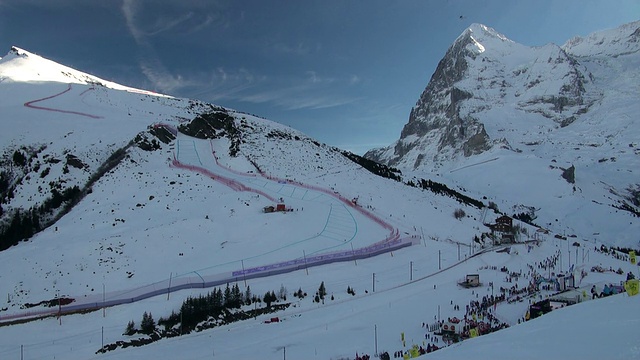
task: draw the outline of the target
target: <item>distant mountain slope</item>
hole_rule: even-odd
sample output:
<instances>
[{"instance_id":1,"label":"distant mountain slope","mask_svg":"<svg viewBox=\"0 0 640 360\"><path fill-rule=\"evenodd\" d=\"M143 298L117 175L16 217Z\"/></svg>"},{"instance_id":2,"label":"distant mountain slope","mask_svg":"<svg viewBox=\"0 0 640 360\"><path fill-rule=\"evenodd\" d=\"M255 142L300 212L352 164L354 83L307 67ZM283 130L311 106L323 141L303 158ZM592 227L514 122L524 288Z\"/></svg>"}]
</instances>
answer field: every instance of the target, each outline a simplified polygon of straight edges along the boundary
<instances>
[{"instance_id":1,"label":"distant mountain slope","mask_svg":"<svg viewBox=\"0 0 640 360\"><path fill-rule=\"evenodd\" d=\"M125 86L109 81L97 77L54 62L22 49L14 46L5 57L0 58L0 81L23 82L53 82L70 83L90 85L100 85L112 89L159 95L149 91L137 89Z\"/></svg>"},{"instance_id":2,"label":"distant mountain slope","mask_svg":"<svg viewBox=\"0 0 640 360\"><path fill-rule=\"evenodd\" d=\"M278 123L208 103L153 94L110 83L15 48L0 63L0 106L3 135L0 139L0 259L23 276L0 275L0 282L13 289L5 306L15 311L19 304L49 300L60 294L70 296L96 295L95 283L102 281L112 291L147 285L165 278L165 265L185 276L196 270L203 276L290 259L319 252L358 249L389 238L414 239L424 215L439 226L427 226L426 234L438 238L441 224L447 224L447 237L469 240L482 232L475 207L465 219L455 219L451 213L464 205L451 198L434 194L373 174L390 175L380 166L364 169L359 158L319 142L298 131ZM267 216L262 209L283 200L293 210L305 210L288 216ZM208 170L212 167L227 172L227 179ZM49 257L58 259L53 265L43 259ZM147 261L147 256L161 261Z\"/></svg>"},{"instance_id":3,"label":"distant mountain slope","mask_svg":"<svg viewBox=\"0 0 640 360\"><path fill-rule=\"evenodd\" d=\"M537 47L529 47L516 43L486 25L473 24L456 39L441 61L412 111L398 141L388 147L369 151L364 157L401 169L405 174L437 174L475 194L489 196L508 212L514 213L524 206L538 211L541 225L553 228L562 222L584 237L592 237L606 228L617 229L608 235L616 242L638 242L629 234L637 232L640 207L639 188L640 126L637 115L640 109L640 21L623 25L618 28L595 33L584 38L573 38L561 47L553 44Z\"/></svg>"},{"instance_id":4,"label":"distant mountain slope","mask_svg":"<svg viewBox=\"0 0 640 360\"><path fill-rule=\"evenodd\" d=\"M596 227L603 242L626 242L638 233L628 225L629 213L620 211L625 216L600 215L595 211L613 208L589 201L601 184L583 172L581 162L573 168L560 161L554 162L541 156L546 151L558 155L548 142L535 146L535 154L495 147L439 169L442 175L395 170L323 144L288 126L202 101L174 98L111 84L75 70L72 70L21 50L15 50L0 61L0 358L254 358L281 359L285 351L292 358L350 358L352 355L406 349L423 341L426 330L439 318L461 317L466 305L479 306L478 299L493 297L494 285L465 290L458 285L465 274L480 274L483 284L494 284L504 300L491 313L513 326L524 316L528 303L519 289L529 288L536 267L543 277L574 270L581 287L618 282L637 267L629 263L627 254L612 251L582 234ZM123 335L127 323L154 313L159 333L183 331L182 316L180 325L162 325L160 319L182 315L183 301L198 298L212 290L200 288L214 280L261 296L277 290L285 310L225 325L211 313L207 323L217 323L220 326L138 347L147 341L143 334ZM550 233L515 220L513 232L521 240L537 239L526 243L495 246L489 227L500 214L485 207L540 214L534 221L557 232ZM565 346L562 338L541 335L532 322L530 344L538 340L553 346ZM595 153L602 147L618 146L614 139L597 142L598 135L579 146ZM384 253L362 252L369 247L401 240L403 246ZM606 310L603 306L577 308L566 320L590 318L589 309ZM628 152L598 164L613 168L627 163ZM629 332L608 342L616 349L635 339ZM83 304L83 311L55 318L56 313ZM530 205L544 195L559 201L545 201L542 209ZM595 265L620 270L583 273ZM313 293L325 286L326 299L316 301ZM591 328L587 340L609 335ZM627 312L636 303L610 302ZM266 304L254 301L244 310L265 308ZM524 205L514 208L504 206L506 198ZM487 335L487 341L493 345L501 332ZM116 349L107 354L97 352L101 346ZM529 299L551 294L544 288ZM307 260L317 261L317 267L306 268ZM298 271L279 274L284 266ZM621 102L631 96L622 89ZM30 317L49 315L47 318L28 321ZM341 263L326 263L341 255ZM633 321L621 327L625 331L633 327ZM406 347L397 334L406 334ZM560 131L575 128L578 120ZM261 277L242 278L248 272ZM157 295L143 300L138 296Z\"/></svg>"}]
</instances>

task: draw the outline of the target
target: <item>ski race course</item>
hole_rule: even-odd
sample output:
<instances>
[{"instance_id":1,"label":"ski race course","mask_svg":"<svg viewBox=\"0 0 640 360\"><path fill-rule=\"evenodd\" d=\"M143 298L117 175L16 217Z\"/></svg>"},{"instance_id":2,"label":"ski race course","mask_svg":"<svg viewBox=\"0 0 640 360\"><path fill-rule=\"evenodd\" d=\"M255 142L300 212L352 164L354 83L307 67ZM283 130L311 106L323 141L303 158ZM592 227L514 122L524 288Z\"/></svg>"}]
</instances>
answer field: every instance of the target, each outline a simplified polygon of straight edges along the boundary
<instances>
[{"instance_id":1,"label":"ski race course","mask_svg":"<svg viewBox=\"0 0 640 360\"><path fill-rule=\"evenodd\" d=\"M72 90L72 85L69 83L67 89L53 95L38 99L29 101L24 103L24 106L33 109L48 111L63 113L82 116L91 118L96 119L100 119L103 117L95 115L71 110L53 108L44 106L34 105L33 104L41 102L52 99L65 94ZM89 91L95 90L93 88L88 88L77 96L81 96L85 95Z\"/></svg>"},{"instance_id":2,"label":"ski race course","mask_svg":"<svg viewBox=\"0 0 640 360\"><path fill-rule=\"evenodd\" d=\"M399 231L379 217L332 190L269 176L265 174L241 172L220 164L214 148L214 141L197 139L181 134L172 125L160 124L176 136L173 159L169 165L179 171L186 171L200 174L237 192L252 193L273 203L294 201L311 207L319 205L328 208L325 217L316 219L322 231L304 238L283 238L276 246L240 259L229 259L225 264L214 264L185 273L174 275L154 283L134 288L90 295L74 294L72 303L49 309L32 309L0 316L0 322L4 322L98 309L137 301L186 289L215 287L229 283L271 276L328 264L367 258L410 246L419 240L416 236L400 237ZM52 108L32 105L69 93L72 88L70 84L67 89L51 96L27 102L23 105L33 109L77 115L98 119L98 116L67 109ZM363 228L375 228L376 237L363 235L358 231ZM90 88L79 95L85 94Z\"/></svg>"}]
</instances>

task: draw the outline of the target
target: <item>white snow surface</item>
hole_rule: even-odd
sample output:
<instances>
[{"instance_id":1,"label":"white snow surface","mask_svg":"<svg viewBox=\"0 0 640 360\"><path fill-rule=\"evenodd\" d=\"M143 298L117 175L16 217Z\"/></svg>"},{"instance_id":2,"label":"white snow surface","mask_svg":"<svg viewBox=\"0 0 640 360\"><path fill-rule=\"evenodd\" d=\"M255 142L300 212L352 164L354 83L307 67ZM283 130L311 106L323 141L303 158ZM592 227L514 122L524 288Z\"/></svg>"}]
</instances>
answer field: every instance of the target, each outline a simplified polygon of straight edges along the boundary
<instances>
[{"instance_id":1,"label":"white snow surface","mask_svg":"<svg viewBox=\"0 0 640 360\"><path fill-rule=\"evenodd\" d=\"M149 287L161 288L170 281L199 282L201 278L332 251L358 249L390 237L387 224L415 245L366 259L331 264L246 281L254 295L285 287L290 307L284 311L150 344L96 354L103 344L135 338L122 335L128 321L139 323L143 312L151 312L156 320L178 310L187 297L206 293L212 289L184 290L94 312L54 317L0 327L0 359L138 359L142 358L227 359L340 359L378 352L404 350L414 345L426 346L424 323L465 314L453 309L515 283L507 281L501 267L524 274L515 282L525 287L531 279L529 268L559 252L561 260L550 272L567 272L572 264L578 277L583 269L587 275L578 284L583 289L624 280L626 272L638 272L622 254L615 258L595 250L603 244L596 238L577 237L559 241L553 235L572 230L558 226L557 232L538 236L539 246L514 245L509 255L472 242L473 236L488 231L483 222L492 222L499 215L462 205L454 200L373 175L333 149L283 125L227 109L243 133L239 156L229 156L229 139L201 140L179 134L177 139L152 152L131 146L124 161L94 184L91 193L52 226L0 254L0 321L23 319L32 312L56 310L38 306L26 310L20 306L63 296L96 303ZM93 83L91 76L76 71L71 78L57 74L62 65L39 66L45 59L21 51L11 52L0 61L0 98L3 162L17 149L34 153L29 169L40 163L39 171L24 172L15 195L4 209L34 207L48 197L49 181L60 181L66 186L83 185L108 156L153 124L176 126L217 107L190 100L142 93L122 87ZM637 337L639 296L630 298L625 294L583 303L519 325L529 302L551 295L545 291L532 298L497 305L495 315L512 327L424 356L446 358L506 358L506 349L535 358L550 357L587 359L606 352L608 358L640 358ZM468 274L479 274L484 285L475 289L463 289L456 284ZM265 214L262 208L275 202L267 198L282 199L293 212ZM75 154L86 166L64 170L65 155ZM312 301L313 295L323 281L329 295L322 305ZM237 192L221 179L232 179L250 190ZM605 233L620 224L603 222L592 226ZM504 153L486 156L486 163L505 161ZM310 295L301 301L291 295L299 288ZM595 265L624 272L590 272ZM462 207L467 215L458 221L451 214ZM197 172L176 166L175 160L202 170ZM480 173L481 164L456 171ZM357 208L339 199L359 199ZM272 315L282 319L280 323L265 324ZM533 238L536 228L520 223ZM355 296L345 293L348 286L357 291ZM567 190L558 190L557 196L567 196ZM244 290L245 282L239 278L236 283ZM266 174L260 176L254 163ZM514 193L496 194L511 198Z\"/></svg>"},{"instance_id":2,"label":"white snow surface","mask_svg":"<svg viewBox=\"0 0 640 360\"><path fill-rule=\"evenodd\" d=\"M493 29L480 24L472 24L456 41L472 37L473 56L465 56L468 67L465 77L452 86L473 96L459 102L459 116L464 122L473 119L483 125L491 145L490 150L464 157L461 147L438 147L446 127L438 110L450 107L449 96L443 97L443 102L428 105L437 114L421 120L430 130L422 137L411 134L380 150L380 158L403 171L406 177L431 178L465 190L477 198L485 197L498 205L499 209L510 215L521 212L523 208L535 209L536 224L557 231L568 231L581 237L592 238L619 246L638 246L640 242L636 234L640 231L640 223L634 214L618 209L624 201L629 203L629 190L639 187L640 151L640 126L637 115L640 110L640 20L612 29L599 31L583 38L575 37L561 47L555 44L533 47L515 43ZM561 177L562 171L575 165L575 184L570 184ZM562 96L577 100L564 106L562 110L554 108L553 99ZM400 158L395 157L395 149L414 147Z\"/></svg>"}]
</instances>

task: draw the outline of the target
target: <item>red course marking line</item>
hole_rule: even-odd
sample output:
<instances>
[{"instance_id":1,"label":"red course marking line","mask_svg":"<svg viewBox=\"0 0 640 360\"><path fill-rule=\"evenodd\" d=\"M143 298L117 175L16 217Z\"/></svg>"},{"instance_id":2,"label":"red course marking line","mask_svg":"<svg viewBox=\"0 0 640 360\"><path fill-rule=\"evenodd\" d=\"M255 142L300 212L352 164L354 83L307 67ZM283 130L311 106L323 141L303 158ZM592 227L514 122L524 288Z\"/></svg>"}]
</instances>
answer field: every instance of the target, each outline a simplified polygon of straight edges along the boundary
<instances>
[{"instance_id":1,"label":"red course marking line","mask_svg":"<svg viewBox=\"0 0 640 360\"><path fill-rule=\"evenodd\" d=\"M40 106L34 105L32 104L39 102L51 99L64 94L70 91L72 87L71 84L68 84L68 88L61 92L50 96L39 99L34 100L24 103L24 106L27 107L40 110L52 111L57 112L78 115L96 119L100 119L104 117L75 111L58 109Z\"/></svg>"}]
</instances>

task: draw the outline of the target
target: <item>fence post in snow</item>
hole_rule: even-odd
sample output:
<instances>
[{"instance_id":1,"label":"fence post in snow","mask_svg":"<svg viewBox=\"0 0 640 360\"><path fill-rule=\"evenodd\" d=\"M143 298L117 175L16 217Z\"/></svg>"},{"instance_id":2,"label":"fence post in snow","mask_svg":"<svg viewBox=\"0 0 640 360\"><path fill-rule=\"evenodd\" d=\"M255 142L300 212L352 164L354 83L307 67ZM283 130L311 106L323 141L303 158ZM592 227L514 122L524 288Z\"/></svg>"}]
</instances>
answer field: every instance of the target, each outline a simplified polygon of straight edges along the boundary
<instances>
[{"instance_id":1,"label":"fence post in snow","mask_svg":"<svg viewBox=\"0 0 640 360\"><path fill-rule=\"evenodd\" d=\"M105 285L103 282L102 286L103 284L103 297L102 306L103 314L103 318L106 317L105 302Z\"/></svg>"},{"instance_id":2,"label":"fence post in snow","mask_svg":"<svg viewBox=\"0 0 640 360\"><path fill-rule=\"evenodd\" d=\"M354 262L357 267L357 261L354 250L352 242L351 244L352 254L354 261Z\"/></svg>"},{"instance_id":3,"label":"fence post in snow","mask_svg":"<svg viewBox=\"0 0 640 360\"><path fill-rule=\"evenodd\" d=\"M413 281L413 261L410 261L410 281Z\"/></svg>"},{"instance_id":4,"label":"fence post in snow","mask_svg":"<svg viewBox=\"0 0 640 360\"><path fill-rule=\"evenodd\" d=\"M375 344L375 354L377 357L378 351L377 334L377 324L375 324L374 327Z\"/></svg>"},{"instance_id":5,"label":"fence post in snow","mask_svg":"<svg viewBox=\"0 0 640 360\"><path fill-rule=\"evenodd\" d=\"M375 273L373 273L372 286L372 292L375 292Z\"/></svg>"}]
</instances>

